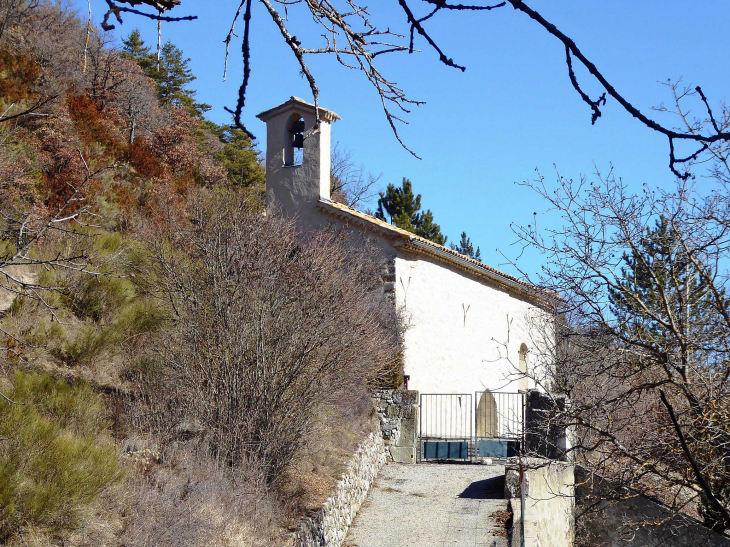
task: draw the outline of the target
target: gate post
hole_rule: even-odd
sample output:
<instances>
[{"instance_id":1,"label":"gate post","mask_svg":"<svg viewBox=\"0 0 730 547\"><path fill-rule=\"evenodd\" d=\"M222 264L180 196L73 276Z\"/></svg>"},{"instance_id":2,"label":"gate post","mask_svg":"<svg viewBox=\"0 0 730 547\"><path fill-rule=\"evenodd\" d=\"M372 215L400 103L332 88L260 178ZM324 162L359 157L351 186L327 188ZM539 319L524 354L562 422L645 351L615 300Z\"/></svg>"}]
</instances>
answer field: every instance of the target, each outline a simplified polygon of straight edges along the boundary
<instances>
[{"instance_id":1,"label":"gate post","mask_svg":"<svg viewBox=\"0 0 730 547\"><path fill-rule=\"evenodd\" d=\"M570 438L570 432L560 425L558 415L566 409L567 399L564 395L553 395L535 390L531 390L527 392L525 415L525 446L528 453L549 459L565 461L569 460Z\"/></svg>"},{"instance_id":2,"label":"gate post","mask_svg":"<svg viewBox=\"0 0 730 547\"><path fill-rule=\"evenodd\" d=\"M416 449L418 434L419 410L418 406L419 392L414 390L397 390L391 389L376 392L373 396L386 448L386 457L389 462L404 463L416 463Z\"/></svg>"}]
</instances>

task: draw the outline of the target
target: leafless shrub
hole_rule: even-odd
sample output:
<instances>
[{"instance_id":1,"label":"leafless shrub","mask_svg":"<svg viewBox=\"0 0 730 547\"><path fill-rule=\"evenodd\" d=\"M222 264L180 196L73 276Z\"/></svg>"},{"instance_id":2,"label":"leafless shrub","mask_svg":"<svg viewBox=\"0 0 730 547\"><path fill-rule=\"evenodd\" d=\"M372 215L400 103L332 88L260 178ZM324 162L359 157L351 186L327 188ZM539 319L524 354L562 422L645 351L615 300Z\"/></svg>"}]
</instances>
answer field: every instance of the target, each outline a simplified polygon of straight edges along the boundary
<instances>
[{"instance_id":1,"label":"leafless shrub","mask_svg":"<svg viewBox=\"0 0 730 547\"><path fill-rule=\"evenodd\" d=\"M396 313L381 293L380 266L367 252L348 249L344 236L327 231L305 238L296 233L293 225L269 211L265 216L228 191L214 194L201 194L189 211L190 225L164 235L155 242L156 272L160 291L170 306L174 326L160 352L163 369L158 397L165 395L164 419L169 437L174 437L174 427L186 422L193 425L221 462L262 469L264 483L274 483L298 451L308 442L319 409L351 390L392 380L398 366L399 342L396 330L385 325L383 319Z\"/></svg>"},{"instance_id":2,"label":"leafless shrub","mask_svg":"<svg viewBox=\"0 0 730 547\"><path fill-rule=\"evenodd\" d=\"M374 188L381 179L382 174L376 176L369 172L365 175L364 166L356 166L351 150L342 149L337 142L331 151L331 186L330 191L333 200L357 209L361 208L370 199L377 195L377 188Z\"/></svg>"},{"instance_id":3,"label":"leafless shrub","mask_svg":"<svg viewBox=\"0 0 730 547\"><path fill-rule=\"evenodd\" d=\"M186 547L191 545L260 547L276 544L280 508L273 492L264 488L251 475L253 470L233 472L220 466L198 446L187 442L161 455L152 450L144 449L128 452L126 458L139 472L131 473L127 486L129 494L124 501L124 525L118 539L121 544L131 547L158 545Z\"/></svg>"},{"instance_id":4,"label":"leafless shrub","mask_svg":"<svg viewBox=\"0 0 730 547\"><path fill-rule=\"evenodd\" d=\"M703 194L698 187L681 180L673 191L649 190L634 195L613 173L603 176L598 172L595 183L558 178L558 190L548 189L542 178L530 185L560 214L564 225L545 234L533 225L516 229L524 243L543 252L546 265L540 282L565 296L565 314L550 380L553 387L569 395L572 403L561 409L557 407L554 420L575 430L573 450L584 467L614 482L626 497L642 493L660 499L675 511L694 513L697 508L707 524L721 533L730 523L730 501L728 455L730 444L728 392L730 324L727 260L730 252L730 223L727 186L718 178L718 191Z\"/></svg>"}]
</instances>

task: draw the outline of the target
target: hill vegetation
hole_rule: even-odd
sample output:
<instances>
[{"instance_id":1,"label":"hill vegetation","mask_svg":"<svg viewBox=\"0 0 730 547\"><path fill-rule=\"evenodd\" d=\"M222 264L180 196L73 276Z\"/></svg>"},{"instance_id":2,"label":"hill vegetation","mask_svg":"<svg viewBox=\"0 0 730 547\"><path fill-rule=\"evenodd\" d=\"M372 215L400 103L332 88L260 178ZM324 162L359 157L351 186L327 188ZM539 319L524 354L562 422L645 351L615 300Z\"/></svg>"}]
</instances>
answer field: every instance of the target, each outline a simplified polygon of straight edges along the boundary
<instances>
[{"instance_id":1,"label":"hill vegetation","mask_svg":"<svg viewBox=\"0 0 730 547\"><path fill-rule=\"evenodd\" d=\"M165 44L159 68L137 32L125 38L122 52L109 48L109 35L91 31L88 46L85 24L62 6L45 2L15 1L0 18L0 161L0 394L0 542L9 545L274 545L297 516L320 504L341 471L340 465L373 421L368 387L399 383L399 345L391 306L383 306L377 290L381 267L365 254L347 250L335 232L304 238L277 215L263 215L264 171L256 147L241 130L205 120L206 105L197 103L185 55L172 43Z\"/></svg>"}]
</instances>

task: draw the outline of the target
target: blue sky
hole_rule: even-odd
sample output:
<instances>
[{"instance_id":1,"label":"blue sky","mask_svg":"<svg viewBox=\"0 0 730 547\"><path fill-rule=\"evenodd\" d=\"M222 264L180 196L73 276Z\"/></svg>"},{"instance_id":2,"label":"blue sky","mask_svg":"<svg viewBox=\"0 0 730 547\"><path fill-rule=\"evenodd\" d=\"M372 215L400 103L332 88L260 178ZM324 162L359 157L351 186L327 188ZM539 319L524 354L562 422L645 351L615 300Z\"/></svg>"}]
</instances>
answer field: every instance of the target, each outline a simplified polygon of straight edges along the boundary
<instances>
[{"instance_id":1,"label":"blue sky","mask_svg":"<svg viewBox=\"0 0 730 547\"><path fill-rule=\"evenodd\" d=\"M422 53L392 55L380 68L416 99L427 101L407 118L410 124L399 128L403 138L423 159L418 161L398 145L383 115L378 97L361 74L340 67L333 58L310 59L310 66L321 88L320 104L343 117L333 127L333 140L352 151L357 162L370 171L383 174L383 185L409 177L449 239L457 240L462 229L481 247L484 262L511 271L497 250L515 256L510 222L530 224L534 210L540 216L546 205L517 182L534 178L536 167L552 182L556 165L564 176L575 178L608 169L611 162L623 180L638 191L642 184L671 185L666 138L641 126L610 99L596 125L590 124L590 111L569 84L562 45L524 15L508 7L482 14L448 13L427 27L448 55L468 68L464 73L440 64L435 53L417 41ZM528 4L568 34L625 97L643 111L672 99L661 83L670 78L701 86L715 107L727 97L730 86L730 58L727 43L730 3L725 0L663 0L565 1L531 0ZM190 59L199 101L214 105L208 116L217 123L230 120L223 106L234 107L241 75L240 40L232 44L227 83L222 81L224 40L237 3L231 0L184 0L177 14L197 13L198 21L163 24L163 40L172 40ZM300 77L297 64L263 7L254 1L252 31L252 77L244 117L248 127L262 140L266 129L254 116L294 95L312 100L306 81ZM392 28L407 31L396 3L374 0L368 3L375 20L388 20ZM119 38L138 26L149 45L156 42L156 24L128 14L115 33ZM309 21L298 27L294 22L302 7L292 6L290 12L295 35L308 36ZM599 87L584 71L576 71L586 91L595 98ZM98 24L107 6L103 0L91 0L94 19ZM532 256L524 267L533 272L540 263ZM86 1L74 0L82 16L86 11Z\"/></svg>"}]
</instances>

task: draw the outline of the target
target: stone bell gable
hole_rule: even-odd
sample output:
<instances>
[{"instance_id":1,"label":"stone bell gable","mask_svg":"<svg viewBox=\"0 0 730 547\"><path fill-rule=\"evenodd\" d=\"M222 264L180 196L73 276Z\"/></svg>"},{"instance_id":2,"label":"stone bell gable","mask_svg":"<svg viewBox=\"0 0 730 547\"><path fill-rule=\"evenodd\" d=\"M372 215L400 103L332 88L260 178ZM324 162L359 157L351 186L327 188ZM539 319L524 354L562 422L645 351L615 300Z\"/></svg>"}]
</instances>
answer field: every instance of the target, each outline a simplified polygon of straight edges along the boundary
<instances>
[{"instance_id":1,"label":"stone bell gable","mask_svg":"<svg viewBox=\"0 0 730 547\"><path fill-rule=\"evenodd\" d=\"M275 203L286 217L297 217L303 225L321 226L320 216L316 209L318 200L330 200L330 176L331 124L341 118L337 114L327 109L319 108L319 127L316 123L317 118L315 106L299 98L292 96L287 102L261 113L257 117L267 124L266 184L266 195L267 203Z\"/></svg>"}]
</instances>

